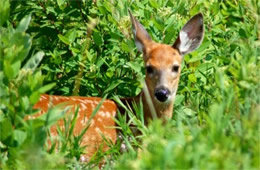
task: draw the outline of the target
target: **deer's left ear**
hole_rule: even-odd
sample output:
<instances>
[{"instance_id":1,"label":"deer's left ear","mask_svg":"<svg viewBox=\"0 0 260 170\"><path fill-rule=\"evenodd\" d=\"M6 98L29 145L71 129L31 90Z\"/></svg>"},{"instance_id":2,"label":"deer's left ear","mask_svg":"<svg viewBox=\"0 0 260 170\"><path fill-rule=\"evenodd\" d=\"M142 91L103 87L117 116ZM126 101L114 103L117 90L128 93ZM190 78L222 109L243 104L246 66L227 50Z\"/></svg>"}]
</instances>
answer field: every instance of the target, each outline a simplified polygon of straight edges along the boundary
<instances>
[{"instance_id":1,"label":"deer's left ear","mask_svg":"<svg viewBox=\"0 0 260 170\"><path fill-rule=\"evenodd\" d=\"M152 41L148 33L143 26L132 14L130 10L128 10L131 20L132 24L132 27L135 39L135 43L137 47L137 48L140 52L144 52L145 50L148 46L147 44Z\"/></svg>"},{"instance_id":2,"label":"deer's left ear","mask_svg":"<svg viewBox=\"0 0 260 170\"><path fill-rule=\"evenodd\" d=\"M188 53L192 52L194 50L199 47L203 39L204 35L203 19L203 15L200 13L191 18L185 25L180 32L178 37L174 44L173 43L173 48L177 49L180 53L183 56Z\"/></svg>"}]
</instances>

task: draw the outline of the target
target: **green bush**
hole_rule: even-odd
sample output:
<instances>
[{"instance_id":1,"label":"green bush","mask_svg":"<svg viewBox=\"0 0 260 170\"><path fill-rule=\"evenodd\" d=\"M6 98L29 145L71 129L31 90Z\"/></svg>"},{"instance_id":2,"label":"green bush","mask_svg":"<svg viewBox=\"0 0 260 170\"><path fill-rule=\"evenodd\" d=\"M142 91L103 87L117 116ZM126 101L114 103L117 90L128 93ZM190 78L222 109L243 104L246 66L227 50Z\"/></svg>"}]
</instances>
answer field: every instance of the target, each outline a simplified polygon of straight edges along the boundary
<instances>
[{"instance_id":1,"label":"green bush","mask_svg":"<svg viewBox=\"0 0 260 170\"><path fill-rule=\"evenodd\" d=\"M132 1L123 0L117 1L102 0L54 1L12 1L0 0L0 112L0 158L2 167L7 168L27 167L36 168L91 168L97 165L104 159L108 162L103 168L127 169L195 169L260 169L259 157L260 151L259 121L260 99L260 80L259 15L260 3L256 1L235 0L185 1L180 0L174 1L154 0ZM137 106L128 112L132 122L126 122L125 114L118 116L117 122L122 132L122 139L106 153L98 152L89 164L83 164L78 162L79 154L78 149L65 144L58 153L48 152L45 146L48 128L53 123L62 116L61 111L53 110L60 116L51 120L40 118L33 121L24 121L25 116L35 113L32 107L42 93L65 95L98 96L106 96L115 98L137 95L142 89L141 81L144 76L143 63L141 55L135 48L129 17L127 11L129 7L137 18L138 18L155 41L170 44L176 39L178 32L190 17L199 12L203 13L205 21L205 38L200 48L185 57L182 66L182 74L175 102L173 119L166 125L162 125L160 121L155 121L148 127L143 126L141 106ZM142 132L140 136L134 137L129 127L130 123L134 124ZM120 153L120 144L123 140L126 144L127 152ZM28 164L32 160L36 162L44 161L36 166ZM137 117L133 114L133 110L137 110ZM41 155L34 159L31 155Z\"/></svg>"},{"instance_id":2,"label":"green bush","mask_svg":"<svg viewBox=\"0 0 260 170\"><path fill-rule=\"evenodd\" d=\"M47 135L47 128L57 120L51 118L49 120L41 118L36 119L32 121L25 121L25 117L35 113L35 110L32 109L33 105L38 101L40 94L45 92L52 88L54 84L51 84L43 86L44 75L36 68L45 54L41 51L37 52L31 51L32 39L30 35L26 33L31 17L29 14L23 18L15 29L11 26L10 22L6 22L7 17L9 14L9 5L8 1L0 1L4 2L3 13L1 20L0 33L0 97L0 167L3 168L14 169L18 168L26 169L29 167L34 168L39 167L43 167L44 163L50 163L49 157L46 151L43 150ZM62 162L57 161L54 166L50 165L46 166L52 168L60 165L63 166ZM43 162L39 164L31 164L32 161ZM58 160L62 160L61 157L53 156Z\"/></svg>"}]
</instances>

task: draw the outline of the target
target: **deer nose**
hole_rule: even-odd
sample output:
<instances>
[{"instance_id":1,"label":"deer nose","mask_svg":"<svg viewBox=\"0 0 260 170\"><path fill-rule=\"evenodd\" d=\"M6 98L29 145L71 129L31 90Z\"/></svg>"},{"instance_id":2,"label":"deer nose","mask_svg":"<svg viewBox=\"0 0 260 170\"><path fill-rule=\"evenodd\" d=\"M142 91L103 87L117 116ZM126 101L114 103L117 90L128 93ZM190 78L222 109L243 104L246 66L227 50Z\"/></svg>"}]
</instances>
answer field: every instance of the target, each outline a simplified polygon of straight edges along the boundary
<instances>
[{"instance_id":1,"label":"deer nose","mask_svg":"<svg viewBox=\"0 0 260 170\"><path fill-rule=\"evenodd\" d=\"M158 87L160 88L156 88L155 91L155 96L157 100L161 102L165 102L169 97L170 96L170 92L168 88L162 87Z\"/></svg>"}]
</instances>

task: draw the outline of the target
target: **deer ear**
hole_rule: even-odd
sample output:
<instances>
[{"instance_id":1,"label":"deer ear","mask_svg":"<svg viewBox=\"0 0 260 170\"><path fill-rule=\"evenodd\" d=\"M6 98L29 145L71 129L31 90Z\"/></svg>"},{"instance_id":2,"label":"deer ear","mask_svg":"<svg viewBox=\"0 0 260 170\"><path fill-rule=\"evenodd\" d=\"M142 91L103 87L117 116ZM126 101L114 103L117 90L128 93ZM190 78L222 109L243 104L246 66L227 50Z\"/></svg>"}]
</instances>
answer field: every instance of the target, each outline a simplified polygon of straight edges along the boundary
<instances>
[{"instance_id":1,"label":"deer ear","mask_svg":"<svg viewBox=\"0 0 260 170\"><path fill-rule=\"evenodd\" d=\"M191 18L185 25L180 32L178 37L173 46L173 48L177 49L180 53L183 56L188 53L192 52L194 50L199 47L203 39L204 35L203 19L203 15L200 13Z\"/></svg>"},{"instance_id":2,"label":"deer ear","mask_svg":"<svg viewBox=\"0 0 260 170\"><path fill-rule=\"evenodd\" d=\"M137 48L140 52L144 52L145 47L148 41L151 41L151 39L148 33L145 29L142 24L140 24L138 20L133 16L130 10L128 10L131 20L132 24L132 28L135 40L135 45L136 43Z\"/></svg>"}]
</instances>

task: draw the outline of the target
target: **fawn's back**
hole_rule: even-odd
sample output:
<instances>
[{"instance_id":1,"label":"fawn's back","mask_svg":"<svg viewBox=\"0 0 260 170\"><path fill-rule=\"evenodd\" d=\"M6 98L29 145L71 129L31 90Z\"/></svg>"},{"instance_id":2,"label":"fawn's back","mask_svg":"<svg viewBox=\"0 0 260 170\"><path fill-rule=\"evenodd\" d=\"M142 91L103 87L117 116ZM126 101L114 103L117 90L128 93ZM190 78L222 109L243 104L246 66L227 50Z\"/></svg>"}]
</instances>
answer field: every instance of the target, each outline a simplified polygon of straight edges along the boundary
<instances>
[{"instance_id":1,"label":"fawn's back","mask_svg":"<svg viewBox=\"0 0 260 170\"><path fill-rule=\"evenodd\" d=\"M116 141L117 134L116 134L114 118L116 114L117 106L113 101L109 100L104 100L100 108L94 117L90 120L89 127L86 132L82 137L81 146L86 146L86 150L84 155L81 159L84 161L89 159L99 148L100 146L104 147L102 151L106 151L108 148L102 136L106 137L111 143L115 143ZM79 136L83 129L84 129L88 126L87 122L88 122L92 115L94 110L100 102L101 102L102 98L92 97L86 97L72 96L74 97L59 96L41 95L39 102L35 104L34 109L40 109L40 112L32 116L29 116L28 119L33 119L45 113L53 106L60 105L61 108L70 107L68 113L74 114L78 107L78 113L76 123L73 132L74 136ZM50 130L52 136L57 136L57 131L56 126L52 126ZM64 124L63 120L59 120L57 123L61 130L64 130Z\"/></svg>"}]
</instances>

